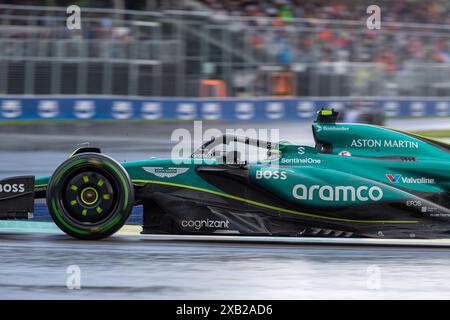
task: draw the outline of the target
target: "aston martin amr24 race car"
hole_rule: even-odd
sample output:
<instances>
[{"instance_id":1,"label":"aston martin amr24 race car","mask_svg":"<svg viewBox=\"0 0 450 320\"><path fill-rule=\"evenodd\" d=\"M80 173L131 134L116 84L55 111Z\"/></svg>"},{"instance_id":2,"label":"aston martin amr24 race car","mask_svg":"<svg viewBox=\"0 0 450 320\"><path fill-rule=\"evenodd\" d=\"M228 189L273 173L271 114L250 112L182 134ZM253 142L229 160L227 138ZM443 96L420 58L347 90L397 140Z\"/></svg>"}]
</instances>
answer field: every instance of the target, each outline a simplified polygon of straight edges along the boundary
<instances>
[{"instance_id":1,"label":"aston martin amr24 race car","mask_svg":"<svg viewBox=\"0 0 450 320\"><path fill-rule=\"evenodd\" d=\"M132 162L120 163L90 147L78 149L49 176L36 178L29 176L6 179L0 182L0 212L3 219L29 218L32 214L35 199L45 198L51 217L64 232L78 239L99 239L112 235L124 225L134 206L143 205L143 233L192 234L221 234L295 236L420 238L448 237L450 229L450 144L403 132L371 125L336 123L337 113L331 110L321 110L312 126L315 143L314 147L284 143L271 143L248 138L226 136L206 142L188 159L150 159ZM264 145L268 155L264 160L253 162L241 161L237 152L227 157L211 151L229 141L258 146Z\"/></svg>"}]
</instances>

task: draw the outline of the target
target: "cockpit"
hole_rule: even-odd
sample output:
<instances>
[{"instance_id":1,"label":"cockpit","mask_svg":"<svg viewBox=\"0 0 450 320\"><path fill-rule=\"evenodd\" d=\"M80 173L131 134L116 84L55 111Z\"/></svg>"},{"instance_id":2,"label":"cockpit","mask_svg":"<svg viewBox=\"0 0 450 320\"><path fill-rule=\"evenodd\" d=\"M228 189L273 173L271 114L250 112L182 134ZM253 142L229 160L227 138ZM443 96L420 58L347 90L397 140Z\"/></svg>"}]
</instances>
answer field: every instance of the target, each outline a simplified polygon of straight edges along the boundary
<instances>
[{"instance_id":1,"label":"cockpit","mask_svg":"<svg viewBox=\"0 0 450 320\"><path fill-rule=\"evenodd\" d=\"M278 143L263 140L254 138L226 134L218 137L214 137L200 146L191 156L191 158L198 159L215 159L217 164L244 164L251 162L265 161L275 159L279 156Z\"/></svg>"}]
</instances>

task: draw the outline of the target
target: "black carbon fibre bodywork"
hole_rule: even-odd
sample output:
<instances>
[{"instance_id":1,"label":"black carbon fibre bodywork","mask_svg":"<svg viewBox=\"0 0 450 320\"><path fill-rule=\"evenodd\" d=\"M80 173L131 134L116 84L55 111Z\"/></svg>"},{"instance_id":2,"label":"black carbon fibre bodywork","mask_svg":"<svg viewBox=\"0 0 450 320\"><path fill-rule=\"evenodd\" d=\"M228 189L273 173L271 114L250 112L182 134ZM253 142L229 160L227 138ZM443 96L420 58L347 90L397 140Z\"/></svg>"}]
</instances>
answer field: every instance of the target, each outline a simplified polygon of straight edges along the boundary
<instances>
[{"instance_id":1,"label":"black carbon fibre bodywork","mask_svg":"<svg viewBox=\"0 0 450 320\"><path fill-rule=\"evenodd\" d=\"M141 199L144 207L144 233L195 234L226 234L288 236L367 237L382 237L403 238L407 237L436 238L447 236L450 227L445 217L436 225L436 218L432 221L423 217L417 208L417 214L411 214L412 208L406 208L406 204L391 202L376 205L362 205L330 208L326 213L327 217L358 216L358 212L364 212L366 216L379 216L380 212L385 211L391 215L402 216L407 209L410 215L419 221L413 224L378 224L363 222L350 224L345 221L339 221L313 218L277 210L272 208L281 208L294 211L298 208L276 196L268 190L251 183L245 166L232 166L224 165L216 167L198 167L197 172L203 179L231 196L227 197L211 194L206 195L201 191L174 186L143 184L135 186L136 196ZM437 202L446 197L438 194L420 194L423 201ZM303 207L305 213L323 215L325 208ZM250 201L242 203L241 197ZM267 206L262 208L261 203Z\"/></svg>"},{"instance_id":2,"label":"black carbon fibre bodywork","mask_svg":"<svg viewBox=\"0 0 450 320\"><path fill-rule=\"evenodd\" d=\"M20 177L14 177L0 180L0 220L19 219L28 219L33 217L34 207L34 176L24 176Z\"/></svg>"}]
</instances>

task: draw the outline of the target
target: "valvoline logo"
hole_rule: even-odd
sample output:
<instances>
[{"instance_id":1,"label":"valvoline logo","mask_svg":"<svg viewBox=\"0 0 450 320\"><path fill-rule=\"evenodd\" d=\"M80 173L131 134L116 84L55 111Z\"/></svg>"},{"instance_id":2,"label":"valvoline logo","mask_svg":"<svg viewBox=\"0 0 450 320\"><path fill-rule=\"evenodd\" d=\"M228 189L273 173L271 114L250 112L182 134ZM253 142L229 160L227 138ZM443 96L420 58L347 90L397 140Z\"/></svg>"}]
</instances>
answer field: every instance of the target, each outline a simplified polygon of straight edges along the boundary
<instances>
[{"instance_id":1,"label":"valvoline logo","mask_svg":"<svg viewBox=\"0 0 450 320\"><path fill-rule=\"evenodd\" d=\"M402 174L394 174L396 175L390 174L386 174L387 179L388 178L390 182L394 183L398 183L400 179L401 175Z\"/></svg>"}]
</instances>

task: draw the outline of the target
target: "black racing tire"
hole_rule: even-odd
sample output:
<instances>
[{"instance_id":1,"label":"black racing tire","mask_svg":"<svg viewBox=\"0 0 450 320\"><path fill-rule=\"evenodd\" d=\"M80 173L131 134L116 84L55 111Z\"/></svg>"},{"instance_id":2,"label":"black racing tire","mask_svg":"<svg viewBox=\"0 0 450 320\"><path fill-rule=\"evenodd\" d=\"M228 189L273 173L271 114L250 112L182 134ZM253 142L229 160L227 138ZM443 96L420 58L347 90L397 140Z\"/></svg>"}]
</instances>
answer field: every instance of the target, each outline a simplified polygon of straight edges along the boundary
<instances>
[{"instance_id":1,"label":"black racing tire","mask_svg":"<svg viewBox=\"0 0 450 320\"><path fill-rule=\"evenodd\" d=\"M47 205L51 216L57 226L67 234L75 238L85 240L95 240L107 237L115 233L124 225L132 211L134 200L134 192L132 183L126 170L117 161L106 155L95 153L82 153L66 160L55 170L48 184L46 197Z\"/></svg>"}]
</instances>

